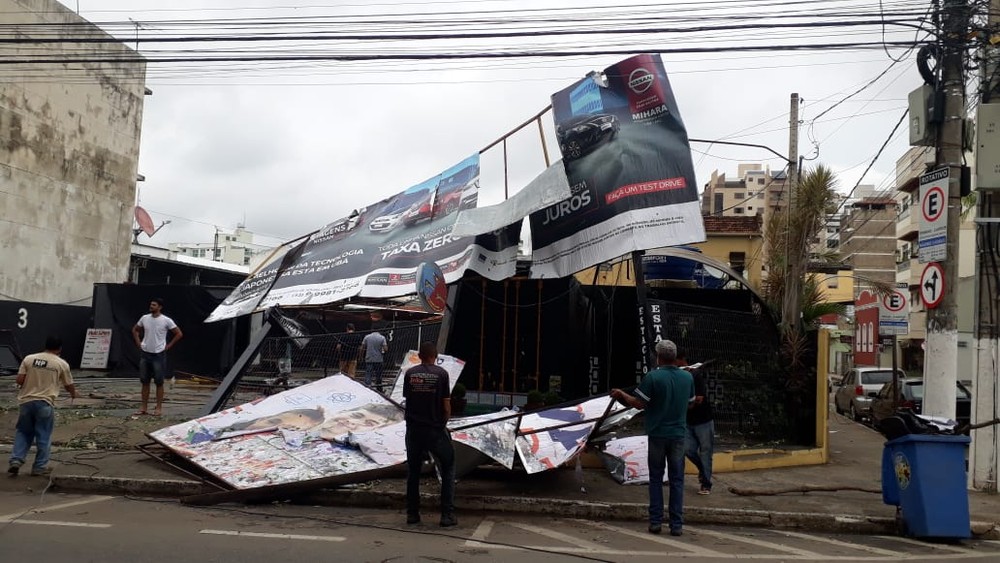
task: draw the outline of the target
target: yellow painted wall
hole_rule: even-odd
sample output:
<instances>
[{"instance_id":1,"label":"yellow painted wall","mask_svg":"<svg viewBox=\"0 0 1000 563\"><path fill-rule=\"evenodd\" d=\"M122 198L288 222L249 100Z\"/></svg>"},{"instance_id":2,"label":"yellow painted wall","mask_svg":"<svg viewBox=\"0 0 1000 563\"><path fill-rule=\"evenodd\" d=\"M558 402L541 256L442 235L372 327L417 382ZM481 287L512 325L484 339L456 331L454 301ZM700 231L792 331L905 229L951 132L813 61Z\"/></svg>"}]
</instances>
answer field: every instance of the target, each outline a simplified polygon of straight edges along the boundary
<instances>
[{"instance_id":1,"label":"yellow painted wall","mask_svg":"<svg viewBox=\"0 0 1000 563\"><path fill-rule=\"evenodd\" d=\"M824 297L824 301L830 303L851 303L854 299L854 279L852 276L853 272L849 270L842 270L837 272L836 277L832 274L813 274L813 276L819 280L821 290ZM835 280L838 287L834 288L828 287L830 283Z\"/></svg>"}]
</instances>

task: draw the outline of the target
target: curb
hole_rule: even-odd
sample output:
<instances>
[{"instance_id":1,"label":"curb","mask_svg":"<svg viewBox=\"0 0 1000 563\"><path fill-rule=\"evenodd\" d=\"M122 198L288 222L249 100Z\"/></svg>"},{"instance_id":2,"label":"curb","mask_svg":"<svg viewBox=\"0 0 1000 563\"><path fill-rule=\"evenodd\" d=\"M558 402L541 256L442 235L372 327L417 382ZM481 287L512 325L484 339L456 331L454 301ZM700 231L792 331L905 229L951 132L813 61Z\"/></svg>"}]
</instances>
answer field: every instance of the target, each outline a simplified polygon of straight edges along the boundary
<instances>
[{"instance_id":1,"label":"curb","mask_svg":"<svg viewBox=\"0 0 1000 563\"><path fill-rule=\"evenodd\" d=\"M896 521L892 518L855 515L695 507L686 507L685 520L689 524L759 527L814 532L878 535L896 535ZM554 515L563 518L630 521L645 521L648 515L646 503L609 503L556 499L474 495L457 495L455 499L456 509L467 512L483 512L517 514ZM194 480L135 479L69 475L53 477L53 485L65 491L96 493L110 493L177 498L214 492L218 489ZM299 504L402 510L405 505L405 493L396 491L346 489L326 490L297 497L294 501ZM1000 540L1000 525L989 522L972 521L972 539ZM437 507L438 496L424 493L421 501L428 507Z\"/></svg>"}]
</instances>

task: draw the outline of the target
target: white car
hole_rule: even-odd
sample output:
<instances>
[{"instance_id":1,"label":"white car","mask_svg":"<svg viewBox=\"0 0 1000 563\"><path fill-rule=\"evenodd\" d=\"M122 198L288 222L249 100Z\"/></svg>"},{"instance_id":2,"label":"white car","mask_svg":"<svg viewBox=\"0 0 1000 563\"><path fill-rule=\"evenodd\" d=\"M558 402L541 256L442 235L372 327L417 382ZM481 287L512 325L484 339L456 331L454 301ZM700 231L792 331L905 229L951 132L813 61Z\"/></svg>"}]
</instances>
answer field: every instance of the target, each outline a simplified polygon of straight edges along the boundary
<instances>
[{"instance_id":1,"label":"white car","mask_svg":"<svg viewBox=\"0 0 1000 563\"><path fill-rule=\"evenodd\" d=\"M370 231L379 233L384 232L388 232L396 228L402 221L406 213L406 210L399 212L380 216L372 220L369 226Z\"/></svg>"}]
</instances>

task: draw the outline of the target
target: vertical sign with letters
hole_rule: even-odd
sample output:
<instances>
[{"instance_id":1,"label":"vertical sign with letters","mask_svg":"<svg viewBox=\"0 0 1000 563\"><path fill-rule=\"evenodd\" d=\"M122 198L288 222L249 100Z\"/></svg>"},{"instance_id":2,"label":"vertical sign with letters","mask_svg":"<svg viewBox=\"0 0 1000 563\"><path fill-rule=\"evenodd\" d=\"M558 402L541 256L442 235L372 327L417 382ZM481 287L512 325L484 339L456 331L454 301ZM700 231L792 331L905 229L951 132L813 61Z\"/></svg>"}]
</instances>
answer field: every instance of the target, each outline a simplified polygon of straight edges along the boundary
<instances>
[{"instance_id":1,"label":"vertical sign with letters","mask_svg":"<svg viewBox=\"0 0 1000 563\"><path fill-rule=\"evenodd\" d=\"M949 170L946 166L919 177L920 207L919 239L919 263L940 262L946 260L947 228L947 216L949 184L950 179Z\"/></svg>"}]
</instances>

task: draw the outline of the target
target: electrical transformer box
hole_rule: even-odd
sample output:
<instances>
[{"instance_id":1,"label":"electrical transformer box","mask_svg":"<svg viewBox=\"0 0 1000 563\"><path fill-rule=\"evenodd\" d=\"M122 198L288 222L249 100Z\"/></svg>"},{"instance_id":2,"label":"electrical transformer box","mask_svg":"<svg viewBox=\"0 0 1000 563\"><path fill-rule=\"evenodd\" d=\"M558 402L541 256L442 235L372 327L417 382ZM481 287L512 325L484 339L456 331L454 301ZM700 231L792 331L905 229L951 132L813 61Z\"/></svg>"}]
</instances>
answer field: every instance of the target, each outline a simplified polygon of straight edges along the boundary
<instances>
[{"instance_id":1,"label":"electrical transformer box","mask_svg":"<svg viewBox=\"0 0 1000 563\"><path fill-rule=\"evenodd\" d=\"M977 112L976 141L976 189L1000 189L1000 103L985 103L979 105Z\"/></svg>"},{"instance_id":2,"label":"electrical transformer box","mask_svg":"<svg viewBox=\"0 0 1000 563\"><path fill-rule=\"evenodd\" d=\"M908 100L909 116L910 120L909 127L909 145L914 146L934 146L936 129L932 121L934 97L934 87L925 84L909 93Z\"/></svg>"}]
</instances>

